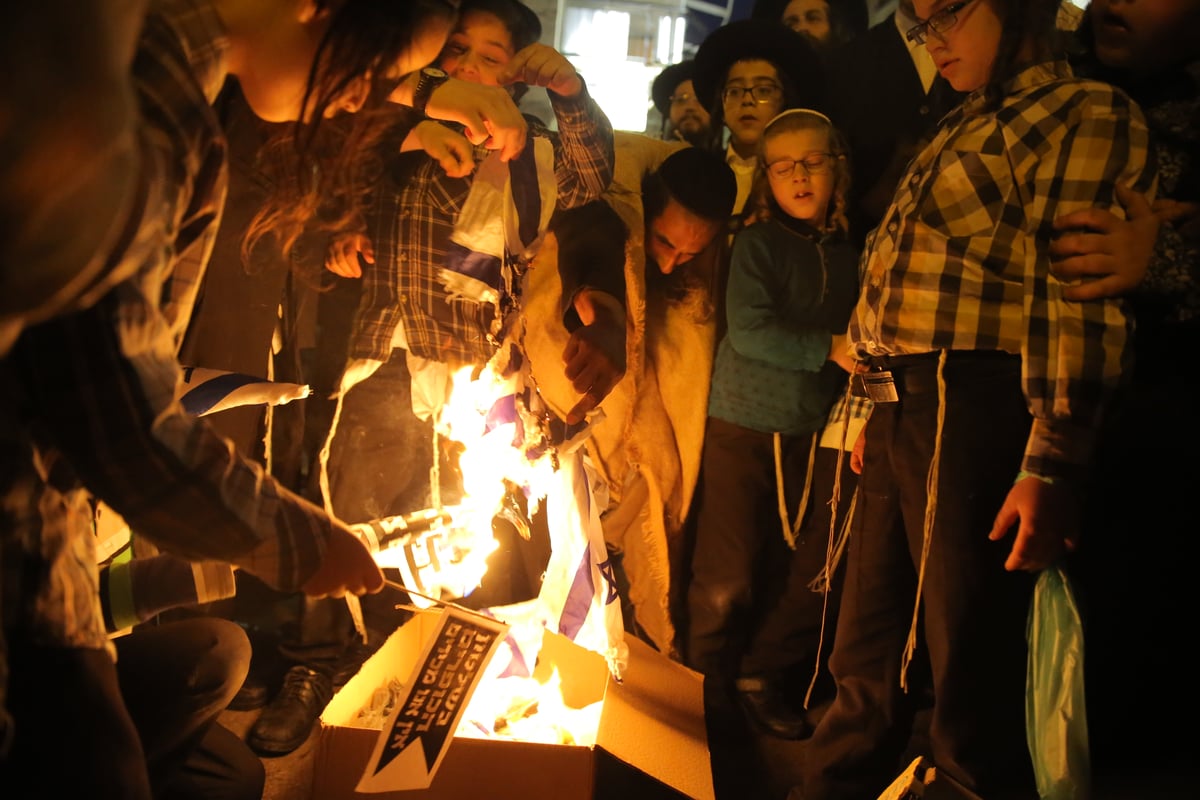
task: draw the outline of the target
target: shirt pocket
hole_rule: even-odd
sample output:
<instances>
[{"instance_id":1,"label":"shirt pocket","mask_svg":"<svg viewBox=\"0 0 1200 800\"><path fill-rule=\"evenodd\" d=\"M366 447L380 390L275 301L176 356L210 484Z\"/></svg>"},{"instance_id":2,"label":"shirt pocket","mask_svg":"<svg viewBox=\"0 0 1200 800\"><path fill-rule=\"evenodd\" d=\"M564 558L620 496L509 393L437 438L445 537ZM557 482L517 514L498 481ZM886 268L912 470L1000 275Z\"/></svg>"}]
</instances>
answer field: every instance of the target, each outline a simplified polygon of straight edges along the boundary
<instances>
[{"instance_id":1,"label":"shirt pocket","mask_svg":"<svg viewBox=\"0 0 1200 800\"><path fill-rule=\"evenodd\" d=\"M444 220L451 225L455 223L465 203L470 190L470 181L463 179L452 179L443 175L431 181L426 197L435 216Z\"/></svg>"},{"instance_id":2,"label":"shirt pocket","mask_svg":"<svg viewBox=\"0 0 1200 800\"><path fill-rule=\"evenodd\" d=\"M926 185L926 190L918 206L918 214L922 221L952 238L968 239L994 236L1009 206L1014 184L1009 160L1006 156L971 152L946 151L940 154L932 166L934 173Z\"/></svg>"}]
</instances>

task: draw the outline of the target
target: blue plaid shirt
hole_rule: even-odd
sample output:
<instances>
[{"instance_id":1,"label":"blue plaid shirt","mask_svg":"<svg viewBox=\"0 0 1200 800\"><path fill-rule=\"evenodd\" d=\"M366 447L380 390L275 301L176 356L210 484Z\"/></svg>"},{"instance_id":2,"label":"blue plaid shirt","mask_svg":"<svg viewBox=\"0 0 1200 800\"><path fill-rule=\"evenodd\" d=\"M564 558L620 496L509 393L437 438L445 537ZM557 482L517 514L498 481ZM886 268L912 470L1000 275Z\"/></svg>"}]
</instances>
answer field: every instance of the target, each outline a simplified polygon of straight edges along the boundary
<instances>
[{"instance_id":1,"label":"blue plaid shirt","mask_svg":"<svg viewBox=\"0 0 1200 800\"><path fill-rule=\"evenodd\" d=\"M371 232L376 262L363 271L363 292L352 331L350 357L385 361L389 358L397 329L402 324L407 350L420 357L453 364L484 363L493 355L496 345L489 336L494 311L492 305L450 296L437 277L445 261L452 231L470 191L472 176L450 178L436 161L422 153L400 155L395 173L380 188ZM558 208L574 208L599 197L612 180L614 157L613 133L609 120L584 89L576 98L563 98L549 93L559 128L555 134L531 117L531 134L550 138L554 145ZM490 152L478 146L474 154L479 164Z\"/></svg>"}]
</instances>

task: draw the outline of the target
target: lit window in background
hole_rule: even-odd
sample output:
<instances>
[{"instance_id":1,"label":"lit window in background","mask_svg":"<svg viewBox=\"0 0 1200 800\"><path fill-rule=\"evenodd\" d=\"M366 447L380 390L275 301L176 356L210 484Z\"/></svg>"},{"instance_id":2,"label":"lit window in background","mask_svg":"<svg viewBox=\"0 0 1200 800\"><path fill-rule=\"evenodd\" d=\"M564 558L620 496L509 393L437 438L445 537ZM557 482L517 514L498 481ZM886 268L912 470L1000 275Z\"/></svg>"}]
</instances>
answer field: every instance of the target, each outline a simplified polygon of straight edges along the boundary
<instances>
[{"instance_id":1,"label":"lit window in background","mask_svg":"<svg viewBox=\"0 0 1200 800\"><path fill-rule=\"evenodd\" d=\"M683 4L650 1L643 3L602 4L564 4L561 31L561 50L586 79L590 93L618 130L643 132L647 129L648 115L651 108L650 87L653 80L665 65L682 60L685 26Z\"/></svg>"}]
</instances>

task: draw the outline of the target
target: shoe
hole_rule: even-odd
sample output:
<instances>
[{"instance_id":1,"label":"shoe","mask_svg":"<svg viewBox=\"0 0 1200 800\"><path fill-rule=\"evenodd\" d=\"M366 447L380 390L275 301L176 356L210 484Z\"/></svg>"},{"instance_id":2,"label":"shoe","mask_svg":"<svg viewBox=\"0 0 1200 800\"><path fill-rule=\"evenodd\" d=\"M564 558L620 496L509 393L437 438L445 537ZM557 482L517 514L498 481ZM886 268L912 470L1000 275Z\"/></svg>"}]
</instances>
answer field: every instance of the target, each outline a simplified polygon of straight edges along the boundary
<instances>
[{"instance_id":1,"label":"shoe","mask_svg":"<svg viewBox=\"0 0 1200 800\"><path fill-rule=\"evenodd\" d=\"M293 751L307 740L317 719L334 694L329 674L300 665L289 668L284 677L282 689L263 711L252 727L247 737L247 743L259 755L274 756L285 755Z\"/></svg>"},{"instance_id":2,"label":"shoe","mask_svg":"<svg viewBox=\"0 0 1200 800\"><path fill-rule=\"evenodd\" d=\"M812 732L812 726L803 715L793 710L775 682L760 676L749 676L737 679L735 683L735 693L739 703L753 725L761 732L781 739L796 740L807 738Z\"/></svg>"},{"instance_id":3,"label":"shoe","mask_svg":"<svg viewBox=\"0 0 1200 800\"><path fill-rule=\"evenodd\" d=\"M249 673L239 690L228 704L227 709L233 711L250 711L264 707L269 699L270 691L267 683L259 677Z\"/></svg>"}]
</instances>

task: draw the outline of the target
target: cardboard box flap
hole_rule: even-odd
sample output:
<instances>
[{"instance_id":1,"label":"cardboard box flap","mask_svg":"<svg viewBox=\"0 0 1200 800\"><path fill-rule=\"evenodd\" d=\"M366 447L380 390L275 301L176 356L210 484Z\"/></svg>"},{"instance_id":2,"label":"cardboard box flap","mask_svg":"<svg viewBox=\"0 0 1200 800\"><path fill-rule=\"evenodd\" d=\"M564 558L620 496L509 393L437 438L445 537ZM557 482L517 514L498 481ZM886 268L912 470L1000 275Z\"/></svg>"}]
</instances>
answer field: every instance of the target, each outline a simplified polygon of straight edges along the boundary
<instances>
[{"instance_id":1,"label":"cardboard box flap","mask_svg":"<svg viewBox=\"0 0 1200 800\"><path fill-rule=\"evenodd\" d=\"M360 711L373 701L373 694L391 678L408 678L437 623L437 615L422 613L397 629L334 697L321 716L322 727L316 754L313 796L328 800L461 800L479 796L483 784L488 800L529 800L534 797L553 797L557 800L645 797L652 778L664 792L673 791L697 800L715 800L704 720L702 677L632 637L626 638L630 657L622 684L611 677L604 658L557 634L546 633L535 671L540 679L557 672L565 706L581 709L603 700L595 747L455 738L429 789L408 791L397 788L377 794L362 794L354 791L381 732L360 719Z\"/></svg>"},{"instance_id":2,"label":"cardboard box flap","mask_svg":"<svg viewBox=\"0 0 1200 800\"><path fill-rule=\"evenodd\" d=\"M629 649L629 660L622 683L610 679L596 744L616 757L696 800L711 800L715 798L703 708L703 678L697 673L670 659L639 639L630 636L625 639Z\"/></svg>"},{"instance_id":3,"label":"cardboard box flap","mask_svg":"<svg viewBox=\"0 0 1200 800\"><path fill-rule=\"evenodd\" d=\"M605 659L598 653L578 646L561 634L546 631L543 636L542 644L533 674L534 678L545 685L556 670L564 705L571 708L582 708L605 699L606 687L610 676Z\"/></svg>"},{"instance_id":4,"label":"cardboard box flap","mask_svg":"<svg viewBox=\"0 0 1200 800\"><path fill-rule=\"evenodd\" d=\"M350 680L337 692L321 714L320 721L327 726L359 728L369 727L357 721L360 710L365 706L375 690L385 685L390 678L396 677L407 680L423 648L423 644L432 633L437 624L437 614L419 613L404 625L396 629Z\"/></svg>"}]
</instances>

